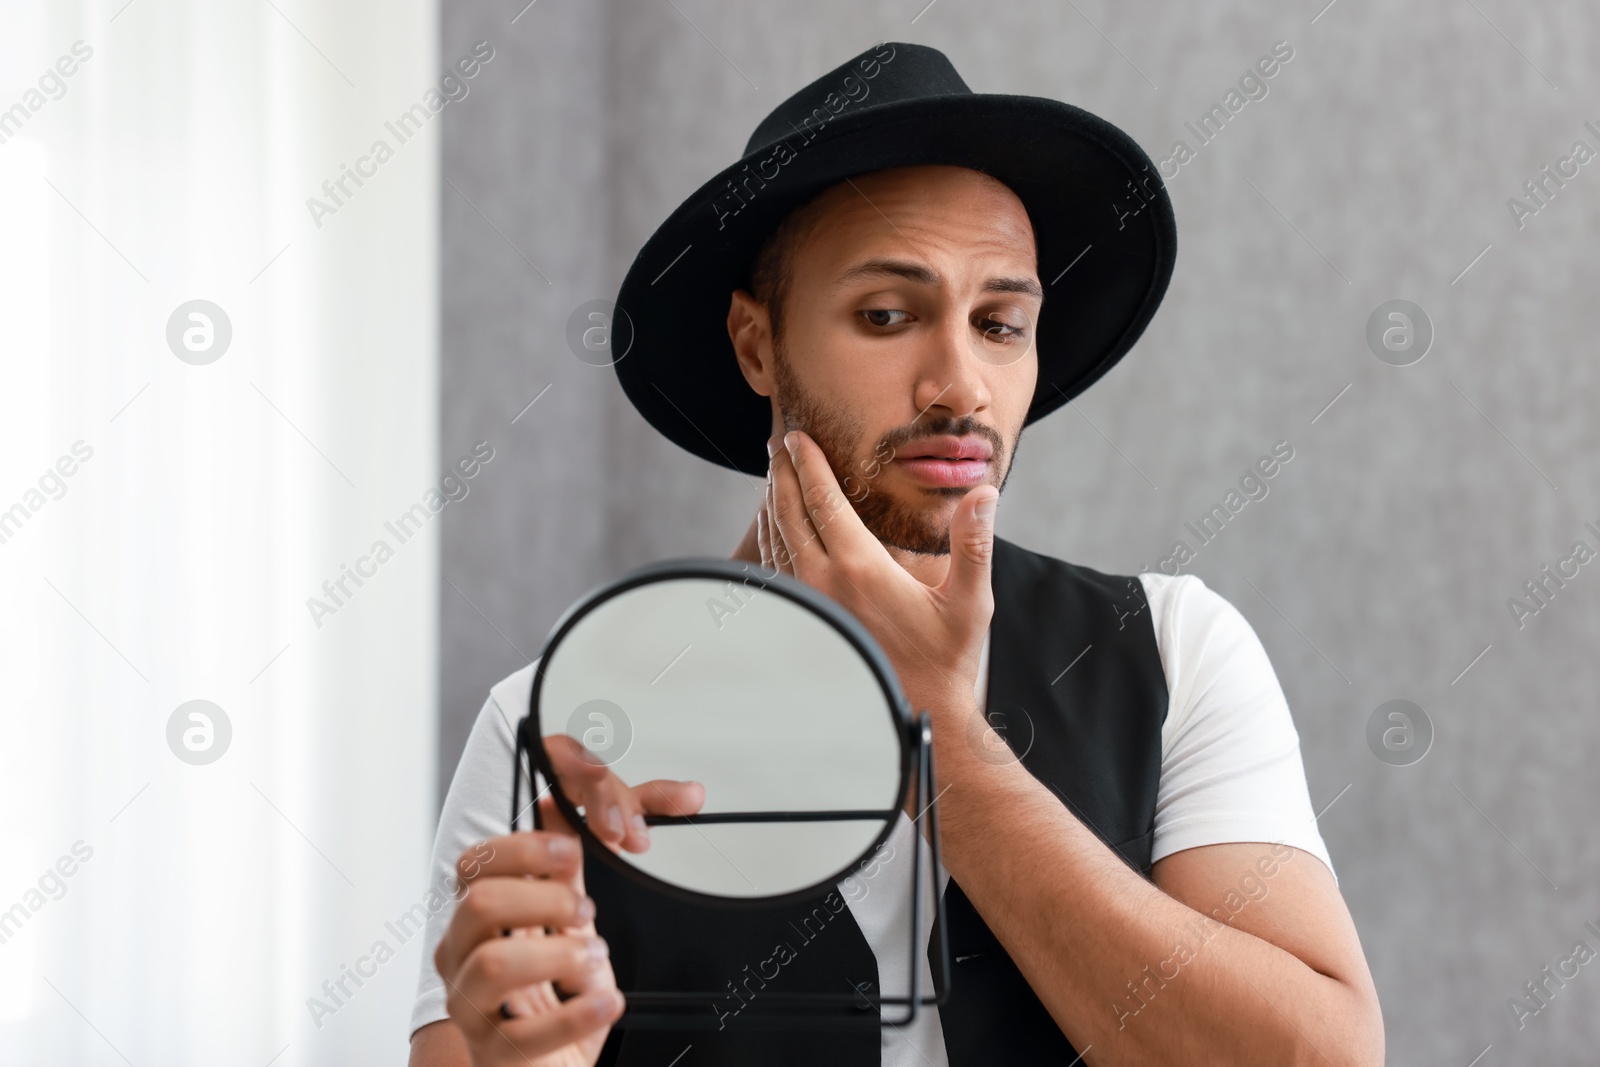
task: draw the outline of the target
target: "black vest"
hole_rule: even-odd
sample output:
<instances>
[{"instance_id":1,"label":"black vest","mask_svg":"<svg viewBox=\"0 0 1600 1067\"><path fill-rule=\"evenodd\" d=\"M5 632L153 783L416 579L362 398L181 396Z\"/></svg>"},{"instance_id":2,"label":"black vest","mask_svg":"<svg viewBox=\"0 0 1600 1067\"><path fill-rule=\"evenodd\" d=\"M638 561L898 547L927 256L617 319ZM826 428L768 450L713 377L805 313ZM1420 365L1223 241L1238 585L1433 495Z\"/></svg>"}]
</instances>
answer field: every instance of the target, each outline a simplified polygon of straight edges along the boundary
<instances>
[{"instance_id":1,"label":"black vest","mask_svg":"<svg viewBox=\"0 0 1600 1067\"><path fill-rule=\"evenodd\" d=\"M1049 557L996 538L992 580L995 608L991 623L986 714L1029 772L1052 789L1068 809L1143 876L1149 875L1160 760L1160 735L1169 697L1149 609L1137 578L1112 576ZM875 990L879 978L876 958L839 893L831 887L810 900L776 907L728 909L685 904L636 886L589 856L585 862L586 889L597 905L596 929L609 943L618 985L626 990L721 990L747 979L781 942L793 947L771 987L784 992ZM948 1001L938 1009L950 1067L1005 1063L1010 1067L1073 1062L1077 1054L953 877L945 890L952 983ZM598 1060L600 1067L729 1067L826 1064L830 1067L877 1067L881 1061L879 1029L819 1029L797 1029L613 1030ZM706 1006L708 1014L738 1005L731 993Z\"/></svg>"}]
</instances>

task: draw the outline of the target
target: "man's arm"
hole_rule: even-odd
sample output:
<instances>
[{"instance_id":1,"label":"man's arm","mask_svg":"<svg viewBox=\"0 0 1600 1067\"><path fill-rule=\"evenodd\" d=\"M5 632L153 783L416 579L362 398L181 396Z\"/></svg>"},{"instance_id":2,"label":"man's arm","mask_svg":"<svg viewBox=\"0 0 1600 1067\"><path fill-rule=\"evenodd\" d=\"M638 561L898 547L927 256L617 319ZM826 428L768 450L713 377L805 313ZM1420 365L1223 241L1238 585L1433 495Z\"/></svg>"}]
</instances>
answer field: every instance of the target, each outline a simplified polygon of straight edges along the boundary
<instances>
[{"instance_id":1,"label":"man's arm","mask_svg":"<svg viewBox=\"0 0 1600 1067\"><path fill-rule=\"evenodd\" d=\"M936 713L935 736L943 862L1016 963L1031 987L1088 1065L1169 1064L1175 1062L1366 1067L1384 1062L1383 1029L1377 997L1352 921L1327 867L1306 852L1263 843L1203 846L1170 855L1153 865L1153 885L1128 866L1020 764L990 765L960 741L967 733L956 724L979 712L971 702ZM1226 925L1211 918L1214 909L1230 920Z\"/></svg>"},{"instance_id":2,"label":"man's arm","mask_svg":"<svg viewBox=\"0 0 1600 1067\"><path fill-rule=\"evenodd\" d=\"M891 660L909 704L931 713L940 788L942 860L1088 1065L1204 1063L1365 1067L1383 1062L1382 1022L1373 987L1341 899L1325 880L1319 889L1310 856L1282 863L1266 896L1235 914L1174 973L1171 959L1221 891L1242 881L1238 846L1203 846L1170 855L1160 863L1160 889L1129 868L1020 764L993 766L964 742L977 710L974 691L983 640L994 608L991 579L995 493L985 485L969 490L950 514L948 570L939 586L925 585L892 559L849 504L819 446L800 430L768 441L772 460L767 497L756 523L761 560L831 596L866 626ZM1131 1020L1114 1003L1163 964L1173 977Z\"/></svg>"},{"instance_id":3,"label":"man's arm","mask_svg":"<svg viewBox=\"0 0 1600 1067\"><path fill-rule=\"evenodd\" d=\"M470 1053L464 1038L453 1022L447 1019L438 1021L422 1027L412 1036L409 1067L471 1067Z\"/></svg>"}]
</instances>

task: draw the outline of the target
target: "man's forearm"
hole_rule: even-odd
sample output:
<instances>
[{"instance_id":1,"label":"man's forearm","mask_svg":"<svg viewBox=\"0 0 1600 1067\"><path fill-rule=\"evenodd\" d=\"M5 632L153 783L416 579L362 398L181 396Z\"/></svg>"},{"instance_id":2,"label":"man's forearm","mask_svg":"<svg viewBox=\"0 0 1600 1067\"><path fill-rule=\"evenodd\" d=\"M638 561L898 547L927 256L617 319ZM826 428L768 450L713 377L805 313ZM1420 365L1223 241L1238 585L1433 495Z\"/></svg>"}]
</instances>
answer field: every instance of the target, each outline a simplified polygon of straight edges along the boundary
<instances>
[{"instance_id":1,"label":"man's forearm","mask_svg":"<svg viewBox=\"0 0 1600 1067\"><path fill-rule=\"evenodd\" d=\"M1020 763L993 764L982 759L968 745L963 716L978 715L975 704L934 721L943 862L1006 949L1056 1022L1089 1064L1229 1063L1234 1064L1360 1063L1349 1036L1362 1031L1362 1001L1352 988L1309 967L1290 953L1254 935L1224 926L1170 896L1132 870ZM1175 970L1173 961L1178 944L1193 949ZM1138 995L1151 996L1160 992L1143 1010Z\"/></svg>"}]
</instances>

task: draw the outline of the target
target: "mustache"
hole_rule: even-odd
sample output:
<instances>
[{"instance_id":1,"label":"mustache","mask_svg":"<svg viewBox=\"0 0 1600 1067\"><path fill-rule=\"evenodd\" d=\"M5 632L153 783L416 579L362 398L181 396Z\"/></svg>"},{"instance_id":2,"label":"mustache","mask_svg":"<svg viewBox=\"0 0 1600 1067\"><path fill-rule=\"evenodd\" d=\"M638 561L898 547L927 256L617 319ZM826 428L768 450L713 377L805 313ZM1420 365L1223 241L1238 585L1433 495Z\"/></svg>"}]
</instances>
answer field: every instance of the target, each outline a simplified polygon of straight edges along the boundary
<instances>
[{"instance_id":1,"label":"mustache","mask_svg":"<svg viewBox=\"0 0 1600 1067\"><path fill-rule=\"evenodd\" d=\"M1007 450L1004 441L996 430L970 416L938 418L927 422L918 422L889 432L880 439L877 454L897 455L910 445L930 437L949 436L959 437L976 436L983 438L990 444L995 461L1005 460Z\"/></svg>"}]
</instances>

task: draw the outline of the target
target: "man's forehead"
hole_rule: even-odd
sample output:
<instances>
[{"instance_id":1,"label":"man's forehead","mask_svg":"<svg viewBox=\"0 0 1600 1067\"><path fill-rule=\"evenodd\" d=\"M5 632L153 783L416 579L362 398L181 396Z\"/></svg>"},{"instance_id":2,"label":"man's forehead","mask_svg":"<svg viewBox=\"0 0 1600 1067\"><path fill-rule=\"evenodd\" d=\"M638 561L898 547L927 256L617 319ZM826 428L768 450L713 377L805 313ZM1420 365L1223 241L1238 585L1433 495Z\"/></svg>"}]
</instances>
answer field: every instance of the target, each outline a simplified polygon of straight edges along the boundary
<instances>
[{"instance_id":1,"label":"man's forehead","mask_svg":"<svg viewBox=\"0 0 1600 1067\"><path fill-rule=\"evenodd\" d=\"M834 276L831 289L837 292L866 281L900 278L935 288L946 288L947 280L936 268L917 259L909 259L890 256L871 256L864 259L854 259ZM987 274L980 284L980 291L984 292L1020 294L1043 300L1042 289L1031 271L1025 273ZM973 264L981 271L981 265Z\"/></svg>"},{"instance_id":2,"label":"man's forehead","mask_svg":"<svg viewBox=\"0 0 1600 1067\"><path fill-rule=\"evenodd\" d=\"M827 191L807 240L805 254L836 289L874 278L898 277L935 287L944 284L943 272L997 275L1004 283L985 287L988 291L1040 294L1036 282L1036 244L1030 217L1017 195L992 176L967 168L940 165L899 168L858 175Z\"/></svg>"}]
</instances>

